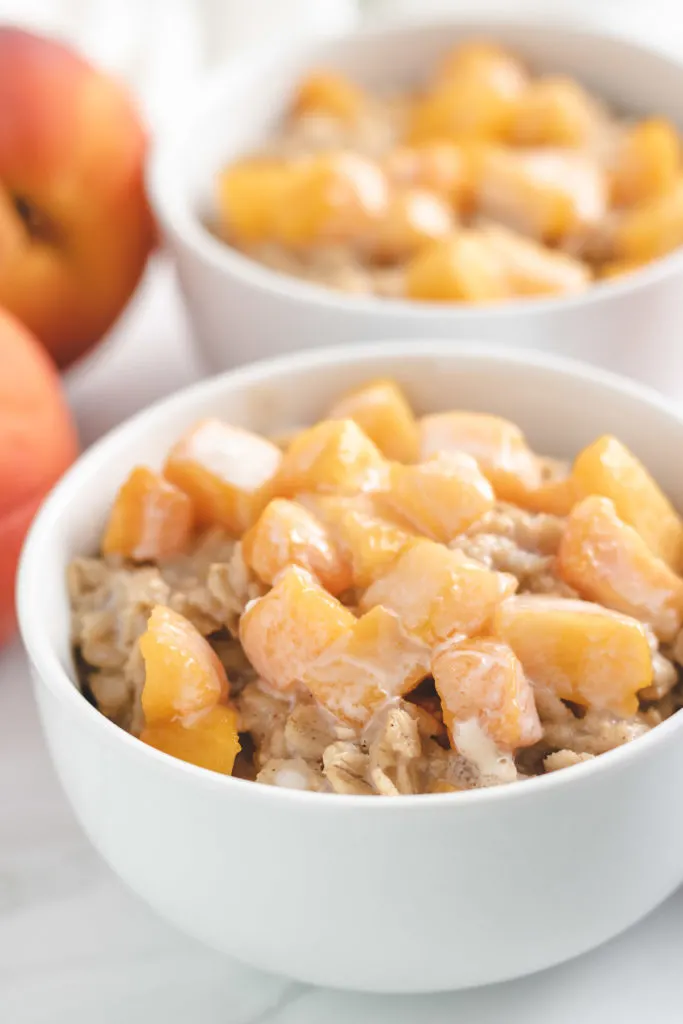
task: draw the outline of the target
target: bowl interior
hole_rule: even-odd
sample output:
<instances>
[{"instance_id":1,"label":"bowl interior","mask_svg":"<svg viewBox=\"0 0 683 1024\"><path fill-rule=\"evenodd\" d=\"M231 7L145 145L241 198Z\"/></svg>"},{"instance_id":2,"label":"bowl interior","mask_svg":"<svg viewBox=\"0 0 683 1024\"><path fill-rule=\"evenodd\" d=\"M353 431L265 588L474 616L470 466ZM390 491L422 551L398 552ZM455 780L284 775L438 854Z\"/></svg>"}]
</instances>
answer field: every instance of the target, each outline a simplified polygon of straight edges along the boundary
<instances>
[{"instance_id":1,"label":"bowl interior","mask_svg":"<svg viewBox=\"0 0 683 1024\"><path fill-rule=\"evenodd\" d=\"M287 108L294 89L305 71L314 67L332 67L373 89L390 90L418 85L440 57L458 41L475 36L493 38L517 51L537 73L564 73L574 76L624 113L666 115L683 128L683 68L674 61L630 42L592 32L531 23L467 22L378 29L332 40L310 41L252 52L233 68L217 76L190 121L178 131L172 144L165 151L152 179L164 205L183 203L185 215L207 220L215 214L215 179L219 170L237 156L252 149L269 136Z\"/></svg>"},{"instance_id":2,"label":"bowl interior","mask_svg":"<svg viewBox=\"0 0 683 1024\"><path fill-rule=\"evenodd\" d=\"M302 353L254 365L202 383L171 397L112 432L82 457L54 491L33 526L23 557L17 593L22 634L29 653L49 686L60 688L75 675L69 641L69 611L64 572L73 556L95 552L113 496L128 472L139 463L160 466L172 442L200 417L216 416L266 435L321 418L341 392L375 377L393 377L403 386L417 413L458 408L491 412L510 418L523 428L532 446L540 452L567 458L602 433L614 433L642 459L679 508L683 508L683 482L674 453L683 448L683 416L656 393L596 369L537 353L504 352L484 346L428 342L373 345Z\"/></svg>"}]
</instances>

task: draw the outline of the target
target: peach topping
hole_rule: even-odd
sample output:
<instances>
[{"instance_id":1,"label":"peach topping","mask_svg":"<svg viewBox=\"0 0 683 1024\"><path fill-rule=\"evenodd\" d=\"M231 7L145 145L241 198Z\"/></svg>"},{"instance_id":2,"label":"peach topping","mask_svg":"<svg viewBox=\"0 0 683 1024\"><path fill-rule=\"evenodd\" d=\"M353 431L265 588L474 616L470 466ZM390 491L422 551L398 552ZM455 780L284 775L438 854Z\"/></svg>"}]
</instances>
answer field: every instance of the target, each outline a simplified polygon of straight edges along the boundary
<instances>
[{"instance_id":1,"label":"peach topping","mask_svg":"<svg viewBox=\"0 0 683 1024\"><path fill-rule=\"evenodd\" d=\"M340 397L322 421L294 432L281 449L260 436L212 418L187 431L170 451L162 474L136 467L117 494L103 540L105 572L140 574L131 585L134 613L119 633L133 630L123 670L139 690L137 644L143 669L141 738L151 746L193 764L230 775L240 748L240 733L249 733L260 781L297 777L316 789L393 792L401 782L405 792L446 792L511 779L548 759L548 769L579 761L635 735L677 702L675 659L679 659L683 624L683 579L678 575L683 541L682 521L658 484L632 452L610 435L590 443L570 465L535 454L518 425L497 415L453 409L416 418L400 388L390 380L373 380ZM122 586L120 576L98 606L97 578L86 576L86 620L97 628L84 653L101 651L103 627ZM111 701L117 679L113 661L100 664L90 688ZM232 697L223 664L237 665ZM216 552L195 532L209 526ZM148 624L137 641L136 625L144 609Z\"/></svg>"}]
</instances>

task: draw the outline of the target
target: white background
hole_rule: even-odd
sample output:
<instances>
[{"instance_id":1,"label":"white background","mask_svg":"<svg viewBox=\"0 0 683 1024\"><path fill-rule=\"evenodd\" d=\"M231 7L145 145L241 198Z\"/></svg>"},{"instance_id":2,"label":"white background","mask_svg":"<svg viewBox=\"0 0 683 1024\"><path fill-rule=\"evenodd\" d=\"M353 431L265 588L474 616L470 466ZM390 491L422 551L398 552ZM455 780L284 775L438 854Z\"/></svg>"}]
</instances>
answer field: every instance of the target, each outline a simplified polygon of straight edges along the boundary
<instances>
[{"instance_id":1,"label":"white background","mask_svg":"<svg viewBox=\"0 0 683 1024\"><path fill-rule=\"evenodd\" d=\"M22 651L17 643L0 654L0 1023L5 1024L349 1024L619 1024L681 1024L683 1014L683 890L646 921L606 947L575 962L530 979L475 992L429 997L368 997L309 989L253 971L203 949L166 926L123 888L90 847L73 818L54 777L39 732ZM0 0L0 19L9 13L75 38L89 52L126 76L141 94L153 125L161 125L204 68L298 14L300 27L334 28L349 22L354 4L348 0L123 0ZM199 373L168 268L158 263L111 339L68 382L69 393L85 444L147 402L196 378ZM575 2L551 4L530 0L528 8L608 21L617 29L635 31L683 52L682 12L678 2ZM414 0L374 0L376 14L454 9L463 5ZM480 1L477 11L521 7L510 0Z\"/></svg>"}]
</instances>

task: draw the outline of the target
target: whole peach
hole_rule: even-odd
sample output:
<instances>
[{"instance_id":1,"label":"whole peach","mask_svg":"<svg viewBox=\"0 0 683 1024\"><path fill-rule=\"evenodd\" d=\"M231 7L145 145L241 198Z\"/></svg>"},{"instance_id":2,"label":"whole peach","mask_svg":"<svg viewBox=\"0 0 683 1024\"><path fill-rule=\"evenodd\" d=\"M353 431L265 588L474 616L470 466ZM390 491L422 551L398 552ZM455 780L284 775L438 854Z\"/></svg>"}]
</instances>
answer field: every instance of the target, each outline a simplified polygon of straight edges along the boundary
<instances>
[{"instance_id":1,"label":"whole peach","mask_svg":"<svg viewBox=\"0 0 683 1024\"><path fill-rule=\"evenodd\" d=\"M0 646L8 637L14 628L14 580L18 558L24 535L39 504L52 485L75 457L77 450L76 434L63 393L56 368L40 343L12 316L0 309Z\"/></svg>"},{"instance_id":2,"label":"whole peach","mask_svg":"<svg viewBox=\"0 0 683 1024\"><path fill-rule=\"evenodd\" d=\"M59 366L66 366L101 338L123 308L141 276L154 239L154 228L143 185L146 134L130 98L119 84L59 42L14 28L0 28L0 303L22 320L48 348Z\"/></svg>"}]
</instances>

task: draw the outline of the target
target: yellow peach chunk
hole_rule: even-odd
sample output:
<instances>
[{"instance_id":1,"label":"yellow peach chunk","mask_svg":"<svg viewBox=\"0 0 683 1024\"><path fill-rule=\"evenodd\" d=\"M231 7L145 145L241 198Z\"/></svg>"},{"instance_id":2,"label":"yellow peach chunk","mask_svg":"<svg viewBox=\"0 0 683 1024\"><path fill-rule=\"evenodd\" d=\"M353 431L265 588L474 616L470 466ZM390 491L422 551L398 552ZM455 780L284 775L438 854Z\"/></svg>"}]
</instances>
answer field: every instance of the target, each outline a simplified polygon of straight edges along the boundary
<instances>
[{"instance_id":1,"label":"yellow peach chunk","mask_svg":"<svg viewBox=\"0 0 683 1024\"><path fill-rule=\"evenodd\" d=\"M341 519L342 515L348 511L352 511L362 513L367 516L383 516L386 510L383 493L376 491L361 491L354 493L336 493L302 492L297 493L296 500L307 508L327 526L334 527ZM385 479L388 479L388 466Z\"/></svg>"},{"instance_id":2,"label":"yellow peach chunk","mask_svg":"<svg viewBox=\"0 0 683 1024\"><path fill-rule=\"evenodd\" d=\"M273 587L266 595L252 602L241 617L239 630L240 638L244 651L255 670L272 687L281 691L291 690L302 680L310 664L356 621L354 615L324 589L311 574L297 566L288 566L277 578Z\"/></svg>"},{"instance_id":3,"label":"yellow peach chunk","mask_svg":"<svg viewBox=\"0 0 683 1024\"><path fill-rule=\"evenodd\" d=\"M303 682L319 702L338 718L353 725L364 725L374 712L390 699L411 692L429 673L430 651L426 644L408 634L403 628L397 614L379 605L356 620L350 628L320 654L304 674Z\"/></svg>"},{"instance_id":4,"label":"yellow peach chunk","mask_svg":"<svg viewBox=\"0 0 683 1024\"><path fill-rule=\"evenodd\" d=\"M291 169L281 160L260 157L241 160L231 165L220 174L218 184L219 227L222 234L239 245L252 245L272 238L276 213L285 191L292 179Z\"/></svg>"},{"instance_id":5,"label":"yellow peach chunk","mask_svg":"<svg viewBox=\"0 0 683 1024\"><path fill-rule=\"evenodd\" d=\"M578 497L598 495L611 499L619 518L633 527L654 553L676 571L680 568L683 551L683 523L673 506L644 466L622 443L612 436L605 435L591 444L578 455L573 466L572 474Z\"/></svg>"},{"instance_id":6,"label":"yellow peach chunk","mask_svg":"<svg viewBox=\"0 0 683 1024\"><path fill-rule=\"evenodd\" d=\"M467 636L482 632L488 625L499 603L515 591L518 582L513 576L488 570L479 563L467 558L458 550L451 550L430 540L418 539L405 548L385 574L370 586L361 599L361 608L366 611L380 604L397 613L406 629L431 645L454 635Z\"/></svg>"},{"instance_id":7,"label":"yellow peach chunk","mask_svg":"<svg viewBox=\"0 0 683 1024\"><path fill-rule=\"evenodd\" d=\"M541 473L538 461L529 448L522 432L515 424L503 418L485 413L452 411L425 416L419 421L421 458L429 459L444 452L464 452L476 459L481 470L491 483L498 499L515 502L526 492L535 490L541 484Z\"/></svg>"},{"instance_id":8,"label":"yellow peach chunk","mask_svg":"<svg viewBox=\"0 0 683 1024\"><path fill-rule=\"evenodd\" d=\"M202 713L181 721L161 722L147 726L142 730L141 741L169 755L191 764L227 775L232 774L235 759L240 749L237 727L237 717L234 709L224 706L216 706Z\"/></svg>"},{"instance_id":9,"label":"yellow peach chunk","mask_svg":"<svg viewBox=\"0 0 683 1024\"><path fill-rule=\"evenodd\" d=\"M418 456L418 432L415 417L402 391L395 382L388 380L377 380L349 393L336 402L327 414L331 420L352 419L374 443L386 458L401 462L414 462Z\"/></svg>"},{"instance_id":10,"label":"yellow peach chunk","mask_svg":"<svg viewBox=\"0 0 683 1024\"><path fill-rule=\"evenodd\" d=\"M615 229L614 238L614 251L618 260L641 263L666 255L683 244L683 177L679 176L673 186L665 192L622 212Z\"/></svg>"},{"instance_id":11,"label":"yellow peach chunk","mask_svg":"<svg viewBox=\"0 0 683 1024\"><path fill-rule=\"evenodd\" d=\"M651 650L646 629L640 622L618 612L584 601L537 595L524 595L511 598L500 605L495 616L494 633L512 648L534 686L546 688L562 699L593 708L612 712L617 715L632 716L638 709L637 693L651 684L653 675Z\"/></svg>"},{"instance_id":12,"label":"yellow peach chunk","mask_svg":"<svg viewBox=\"0 0 683 1024\"><path fill-rule=\"evenodd\" d=\"M207 709L228 697L228 682L224 668L210 645L186 618L169 608L159 605L154 608L149 618L146 631L140 638L139 645L145 668L145 678L141 700L146 723L150 725L173 720Z\"/></svg>"},{"instance_id":13,"label":"yellow peach chunk","mask_svg":"<svg viewBox=\"0 0 683 1024\"><path fill-rule=\"evenodd\" d=\"M450 782L443 780L439 780L434 782L429 789L429 793L436 794L440 794L457 792L465 790L465 786L458 786Z\"/></svg>"},{"instance_id":14,"label":"yellow peach chunk","mask_svg":"<svg viewBox=\"0 0 683 1024\"><path fill-rule=\"evenodd\" d=\"M369 244L375 262L394 264L402 262L412 257L429 243L447 237L454 228L454 219L446 200L425 189L405 188L393 192L384 216L379 221L374 235Z\"/></svg>"},{"instance_id":15,"label":"yellow peach chunk","mask_svg":"<svg viewBox=\"0 0 683 1024\"><path fill-rule=\"evenodd\" d=\"M601 280L607 280L620 277L634 272L642 268L645 262L632 260L609 260L597 267L597 277Z\"/></svg>"},{"instance_id":16,"label":"yellow peach chunk","mask_svg":"<svg viewBox=\"0 0 683 1024\"><path fill-rule=\"evenodd\" d=\"M519 99L511 121L509 139L513 143L529 146L542 146L575 147L587 145L594 139L599 128L599 114L595 101L579 83L566 76L556 75L541 77L531 82Z\"/></svg>"},{"instance_id":17,"label":"yellow peach chunk","mask_svg":"<svg viewBox=\"0 0 683 1024\"><path fill-rule=\"evenodd\" d=\"M499 225L487 225L481 228L483 235L497 255L514 294L525 296L559 295L583 291L591 282L591 273L587 265L567 254L547 247Z\"/></svg>"},{"instance_id":18,"label":"yellow peach chunk","mask_svg":"<svg viewBox=\"0 0 683 1024\"><path fill-rule=\"evenodd\" d=\"M272 585L277 575L290 564L297 565L311 572L329 592L336 595L352 586L352 575L350 566L335 547L328 531L317 518L302 505L286 499L274 499L266 507L255 524L242 538L242 550L244 561L264 583Z\"/></svg>"},{"instance_id":19,"label":"yellow peach chunk","mask_svg":"<svg viewBox=\"0 0 683 1024\"><path fill-rule=\"evenodd\" d=\"M577 500L577 496L575 484L564 463L556 462L550 459L541 459L541 481L531 489L520 491L516 498L516 503L522 507L531 511L550 514L565 517L570 513Z\"/></svg>"},{"instance_id":20,"label":"yellow peach chunk","mask_svg":"<svg viewBox=\"0 0 683 1024\"><path fill-rule=\"evenodd\" d=\"M465 453L443 452L429 460L415 465L394 464L391 468L388 488L384 495L386 501L413 525L415 531L446 544L494 506L495 498L491 485L481 471L475 459Z\"/></svg>"},{"instance_id":21,"label":"yellow peach chunk","mask_svg":"<svg viewBox=\"0 0 683 1024\"><path fill-rule=\"evenodd\" d=\"M358 491L375 490L381 486L386 476L387 464L380 451L353 419L324 420L297 435L284 454L276 482L277 494L289 497L301 492L325 492L354 494Z\"/></svg>"},{"instance_id":22,"label":"yellow peach chunk","mask_svg":"<svg viewBox=\"0 0 683 1024\"><path fill-rule=\"evenodd\" d=\"M662 118L650 118L636 124L627 131L621 145L618 149L611 178L612 202L619 206L631 206L667 192L673 188L681 170L681 146L678 132L672 123Z\"/></svg>"},{"instance_id":23,"label":"yellow peach chunk","mask_svg":"<svg viewBox=\"0 0 683 1024\"><path fill-rule=\"evenodd\" d=\"M320 70L311 72L300 84L293 100L292 109L294 116L320 115L329 116L348 123L357 121L366 103L364 92L346 77L333 71Z\"/></svg>"},{"instance_id":24,"label":"yellow peach chunk","mask_svg":"<svg viewBox=\"0 0 683 1024\"><path fill-rule=\"evenodd\" d=\"M607 498L592 496L584 499L574 507L566 523L558 553L558 566L561 577L587 599L632 616L649 625L662 641L671 641L681 627L683 620L683 580L674 573L664 561L654 555L640 535L617 516L613 502Z\"/></svg>"},{"instance_id":25,"label":"yellow peach chunk","mask_svg":"<svg viewBox=\"0 0 683 1024\"><path fill-rule=\"evenodd\" d=\"M480 231L462 230L450 238L433 242L426 246L410 261L406 269L405 290L407 297L418 300L436 302L461 302L482 303L498 301L512 297L513 291L499 257Z\"/></svg>"},{"instance_id":26,"label":"yellow peach chunk","mask_svg":"<svg viewBox=\"0 0 683 1024\"><path fill-rule=\"evenodd\" d=\"M435 87L415 105L411 118L407 139L410 144L417 145L426 142L446 140L459 141L470 139L503 139L507 133L514 108L515 94L499 89L495 84L482 88L473 77L466 76L461 79Z\"/></svg>"},{"instance_id":27,"label":"yellow peach chunk","mask_svg":"<svg viewBox=\"0 0 683 1024\"><path fill-rule=\"evenodd\" d=\"M448 640L437 648L432 660L432 672L437 691L441 699L444 719L453 747L458 749L458 726L474 720L499 748L510 751L536 743L543 734L535 704L533 690L524 673L521 663L507 644L488 637L466 641Z\"/></svg>"},{"instance_id":28,"label":"yellow peach chunk","mask_svg":"<svg viewBox=\"0 0 683 1024\"><path fill-rule=\"evenodd\" d=\"M135 561L155 561L181 552L187 545L191 535L193 522L193 507L190 499L187 495L161 476L146 467L135 467L119 491L113 505L102 543L102 550L105 555L118 554Z\"/></svg>"},{"instance_id":29,"label":"yellow peach chunk","mask_svg":"<svg viewBox=\"0 0 683 1024\"><path fill-rule=\"evenodd\" d=\"M398 523L363 507L353 500L349 501L321 495L319 500L313 502L312 507L314 511L328 527L338 547L351 564L353 585L359 588L366 588L392 564L398 555L413 539L413 533Z\"/></svg>"},{"instance_id":30,"label":"yellow peach chunk","mask_svg":"<svg viewBox=\"0 0 683 1024\"><path fill-rule=\"evenodd\" d=\"M445 199L454 210L461 210L471 205L473 172L471 147L453 143L436 141L416 146L400 146L391 150L384 159L383 165L391 184L404 188L414 188L427 190Z\"/></svg>"},{"instance_id":31,"label":"yellow peach chunk","mask_svg":"<svg viewBox=\"0 0 683 1024\"><path fill-rule=\"evenodd\" d=\"M389 202L389 191L386 176L378 164L363 155L347 152L326 152L301 159L293 166L291 178L276 212L273 228L273 236L275 240L293 249L301 249L320 244L359 244L369 239L386 213Z\"/></svg>"},{"instance_id":32,"label":"yellow peach chunk","mask_svg":"<svg viewBox=\"0 0 683 1024\"><path fill-rule=\"evenodd\" d=\"M260 436L216 419L208 419L199 423L180 439L170 450L164 468L165 477L191 497L198 522L204 525L220 525L229 533L239 536L252 525L273 494L273 482L282 460L282 453L275 445Z\"/></svg>"},{"instance_id":33,"label":"yellow peach chunk","mask_svg":"<svg viewBox=\"0 0 683 1024\"><path fill-rule=\"evenodd\" d=\"M496 43L485 39L471 39L454 47L438 64L437 81L447 82L465 75L470 76L480 81L490 80L498 83L501 89L519 94L527 87L529 78L528 72L521 60L508 50Z\"/></svg>"},{"instance_id":34,"label":"yellow peach chunk","mask_svg":"<svg viewBox=\"0 0 683 1024\"><path fill-rule=\"evenodd\" d=\"M546 242L557 242L567 235L598 224L604 219L607 211L607 190L605 174L597 161L585 153L569 149L540 149L518 150L490 147L482 153L476 185L476 198L481 214L521 233Z\"/></svg>"},{"instance_id":35,"label":"yellow peach chunk","mask_svg":"<svg viewBox=\"0 0 683 1024\"><path fill-rule=\"evenodd\" d=\"M349 511L368 517L383 519L411 534L415 532L409 522L390 506L386 499L386 491L360 491L352 494L303 492L298 493L296 500L313 512L325 525L336 529L344 514ZM383 486L387 487L390 468L388 464L383 479Z\"/></svg>"},{"instance_id":36,"label":"yellow peach chunk","mask_svg":"<svg viewBox=\"0 0 683 1024\"><path fill-rule=\"evenodd\" d=\"M443 61L436 83L416 104L412 114L408 133L409 141L416 143L433 140L473 138L503 138L507 133L516 102L526 86L527 75L519 61L499 47L477 43L458 48Z\"/></svg>"}]
</instances>

